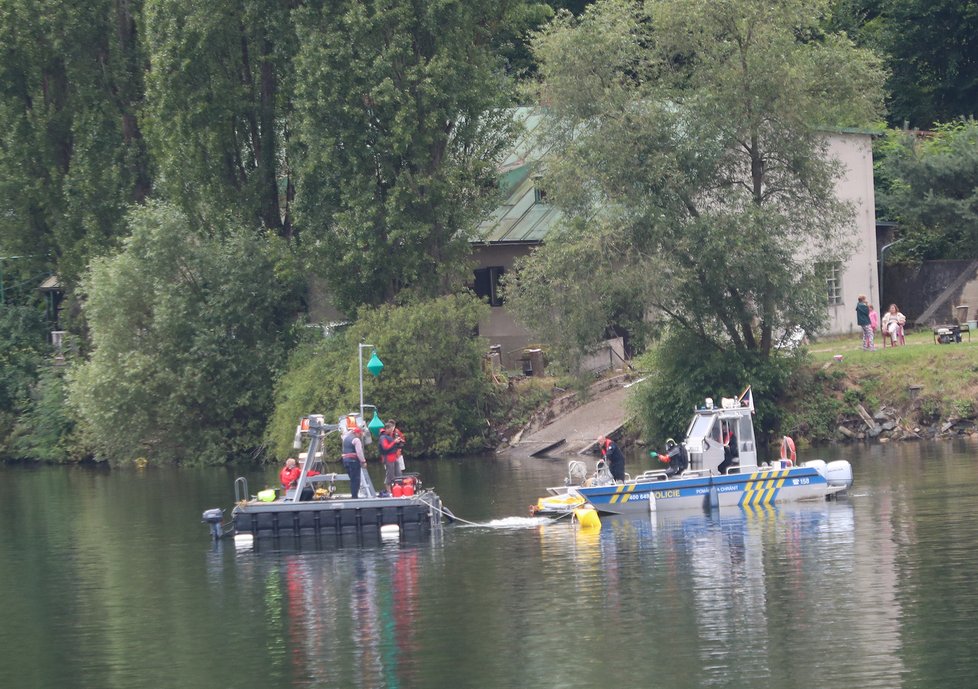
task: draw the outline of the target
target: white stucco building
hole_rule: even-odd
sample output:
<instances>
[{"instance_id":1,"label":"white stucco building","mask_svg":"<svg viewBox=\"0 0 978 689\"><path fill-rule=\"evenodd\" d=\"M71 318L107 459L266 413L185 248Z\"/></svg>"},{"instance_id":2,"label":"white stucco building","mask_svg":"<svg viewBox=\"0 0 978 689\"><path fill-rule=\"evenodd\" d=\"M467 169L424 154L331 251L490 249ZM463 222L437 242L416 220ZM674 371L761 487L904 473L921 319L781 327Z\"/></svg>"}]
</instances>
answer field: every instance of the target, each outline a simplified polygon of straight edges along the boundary
<instances>
[{"instance_id":1,"label":"white stucco building","mask_svg":"<svg viewBox=\"0 0 978 689\"><path fill-rule=\"evenodd\" d=\"M537 172L548 151L540 146L536 132L544 120L541 109L521 108L516 113L526 132L500 168L500 185L506 199L478 229L477 238L471 241L477 263L474 285L477 293L488 299L493 308L490 317L480 325L480 334L492 344L500 345L504 355L516 353L523 347L534 344L534 336L514 321L497 295L498 278L512 269L514 258L527 254L545 241L548 231L561 217L561 213L548 203ZM864 293L879 311L879 295L872 148L872 133L867 131L841 130L826 133L830 156L841 162L845 171L837 183L836 191L840 199L851 202L856 210L850 236L853 240L854 252L844 264L831 267L826 286L826 327L820 335L857 332L855 309L858 296Z\"/></svg>"}]
</instances>

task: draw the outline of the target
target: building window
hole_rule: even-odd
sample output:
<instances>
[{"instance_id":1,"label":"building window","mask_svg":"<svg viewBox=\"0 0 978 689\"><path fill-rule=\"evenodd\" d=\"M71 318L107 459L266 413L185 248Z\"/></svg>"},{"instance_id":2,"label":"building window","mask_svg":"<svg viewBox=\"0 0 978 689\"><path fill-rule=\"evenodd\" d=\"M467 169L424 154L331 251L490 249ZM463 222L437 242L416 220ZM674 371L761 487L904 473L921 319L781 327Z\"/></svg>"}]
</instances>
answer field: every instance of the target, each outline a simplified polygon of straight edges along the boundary
<instances>
[{"instance_id":1,"label":"building window","mask_svg":"<svg viewBox=\"0 0 978 689\"><path fill-rule=\"evenodd\" d=\"M842 285L841 281L842 273L841 264L837 263L832 263L822 266L826 276L827 296L827 303L831 306L843 304Z\"/></svg>"},{"instance_id":2,"label":"building window","mask_svg":"<svg viewBox=\"0 0 978 689\"><path fill-rule=\"evenodd\" d=\"M503 305L503 300L501 296L501 289L500 280L505 271L504 267L500 266L481 268L474 271L475 278L473 289L476 295L480 298L487 300L490 305L497 307Z\"/></svg>"},{"instance_id":3,"label":"building window","mask_svg":"<svg viewBox=\"0 0 978 689\"><path fill-rule=\"evenodd\" d=\"M545 203L547 202L547 194L545 189L543 186L543 177L541 174L537 174L532 177L534 196L534 202L538 204Z\"/></svg>"}]
</instances>

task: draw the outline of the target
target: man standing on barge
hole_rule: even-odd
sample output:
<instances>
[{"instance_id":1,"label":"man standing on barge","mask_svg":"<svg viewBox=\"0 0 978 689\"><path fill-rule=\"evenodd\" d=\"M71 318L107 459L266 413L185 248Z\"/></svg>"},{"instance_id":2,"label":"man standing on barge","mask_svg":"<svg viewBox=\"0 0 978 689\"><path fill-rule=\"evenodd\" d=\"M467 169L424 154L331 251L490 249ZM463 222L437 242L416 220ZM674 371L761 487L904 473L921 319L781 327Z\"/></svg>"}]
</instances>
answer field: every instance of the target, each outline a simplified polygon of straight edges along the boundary
<instances>
[{"instance_id":1,"label":"man standing on barge","mask_svg":"<svg viewBox=\"0 0 978 689\"><path fill-rule=\"evenodd\" d=\"M366 463L361 436L363 431L359 426L356 426L342 438L342 462L350 480L351 498L359 498L361 479L361 471L365 469Z\"/></svg>"}]
</instances>

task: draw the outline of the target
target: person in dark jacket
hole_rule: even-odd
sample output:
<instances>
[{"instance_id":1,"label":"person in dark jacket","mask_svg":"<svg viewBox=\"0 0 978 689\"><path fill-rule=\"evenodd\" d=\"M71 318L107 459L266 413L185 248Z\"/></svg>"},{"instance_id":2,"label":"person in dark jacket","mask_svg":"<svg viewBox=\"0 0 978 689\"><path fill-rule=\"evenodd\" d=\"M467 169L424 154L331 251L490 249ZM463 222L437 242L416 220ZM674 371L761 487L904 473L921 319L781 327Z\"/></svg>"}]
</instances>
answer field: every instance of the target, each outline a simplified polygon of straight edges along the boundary
<instances>
[{"instance_id":1,"label":"person in dark jacket","mask_svg":"<svg viewBox=\"0 0 978 689\"><path fill-rule=\"evenodd\" d=\"M597 440L602 456L608 464L609 470L612 476L615 480L620 482L625 480L624 464L625 462L624 455L616 443L611 439L605 436L599 436Z\"/></svg>"},{"instance_id":2,"label":"person in dark jacket","mask_svg":"<svg viewBox=\"0 0 978 689\"><path fill-rule=\"evenodd\" d=\"M859 295L856 308L857 324L862 330L863 334L863 338L862 349L870 351L874 350L873 339L874 339L869 311L869 307L866 295Z\"/></svg>"},{"instance_id":3,"label":"person in dark jacket","mask_svg":"<svg viewBox=\"0 0 978 689\"><path fill-rule=\"evenodd\" d=\"M651 453L661 462L668 465L665 471L667 476L672 476L680 474L687 468L689 463L687 451L682 444L678 444L671 438L666 441L666 454Z\"/></svg>"},{"instance_id":4,"label":"person in dark jacket","mask_svg":"<svg viewBox=\"0 0 978 689\"><path fill-rule=\"evenodd\" d=\"M727 473L727 469L732 466L739 456L739 452L736 435L731 428L728 427L724 432L724 440L723 444L724 454L724 459L718 467L718 471L721 475Z\"/></svg>"},{"instance_id":5,"label":"person in dark jacket","mask_svg":"<svg viewBox=\"0 0 978 689\"><path fill-rule=\"evenodd\" d=\"M360 427L356 426L342 438L342 463L350 479L351 497L358 498L361 484L361 471L366 467L366 463L361 436L363 431Z\"/></svg>"}]
</instances>

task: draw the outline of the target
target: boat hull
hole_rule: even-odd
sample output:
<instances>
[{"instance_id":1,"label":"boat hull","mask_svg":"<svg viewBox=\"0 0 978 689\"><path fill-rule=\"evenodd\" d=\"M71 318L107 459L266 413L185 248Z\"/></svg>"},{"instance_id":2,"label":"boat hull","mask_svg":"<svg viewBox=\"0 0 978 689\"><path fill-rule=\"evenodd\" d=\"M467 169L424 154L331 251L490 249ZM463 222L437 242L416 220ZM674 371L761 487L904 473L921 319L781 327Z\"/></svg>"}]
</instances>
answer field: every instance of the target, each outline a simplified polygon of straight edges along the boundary
<instances>
[{"instance_id":1,"label":"boat hull","mask_svg":"<svg viewBox=\"0 0 978 689\"><path fill-rule=\"evenodd\" d=\"M620 484L602 486L580 487L571 489L585 499L602 514L633 514L641 512L720 507L748 507L806 500L822 500L835 493L845 489L845 485L830 485L822 474L813 467L802 466L782 469L760 468L754 471L721 475L701 475L630 481Z\"/></svg>"},{"instance_id":2,"label":"boat hull","mask_svg":"<svg viewBox=\"0 0 978 689\"><path fill-rule=\"evenodd\" d=\"M442 509L439 497L429 490L418 495L404 498L366 498L295 502L282 500L267 502L252 500L237 504L231 513L235 534L250 534L256 538L268 538L379 533L383 527L396 525L402 533L428 533L441 524Z\"/></svg>"}]
</instances>

